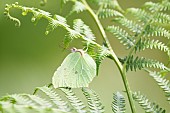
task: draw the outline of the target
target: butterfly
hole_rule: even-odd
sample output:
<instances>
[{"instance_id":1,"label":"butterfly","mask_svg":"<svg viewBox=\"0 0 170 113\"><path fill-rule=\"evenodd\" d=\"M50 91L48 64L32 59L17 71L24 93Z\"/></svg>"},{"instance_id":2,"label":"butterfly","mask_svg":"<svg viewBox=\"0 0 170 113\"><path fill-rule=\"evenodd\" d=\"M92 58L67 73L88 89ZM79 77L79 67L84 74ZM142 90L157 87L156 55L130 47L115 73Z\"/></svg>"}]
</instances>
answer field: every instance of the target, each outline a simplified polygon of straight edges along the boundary
<instances>
[{"instance_id":1,"label":"butterfly","mask_svg":"<svg viewBox=\"0 0 170 113\"><path fill-rule=\"evenodd\" d=\"M64 60L61 65L61 66L58 67L54 74L52 78L52 83L54 87L54 88L63 87L77 88L84 87L88 87L89 84L93 79L96 75L96 64L92 57L86 53L86 52L81 49L72 48L71 51L73 52L69 54Z\"/></svg>"}]
</instances>

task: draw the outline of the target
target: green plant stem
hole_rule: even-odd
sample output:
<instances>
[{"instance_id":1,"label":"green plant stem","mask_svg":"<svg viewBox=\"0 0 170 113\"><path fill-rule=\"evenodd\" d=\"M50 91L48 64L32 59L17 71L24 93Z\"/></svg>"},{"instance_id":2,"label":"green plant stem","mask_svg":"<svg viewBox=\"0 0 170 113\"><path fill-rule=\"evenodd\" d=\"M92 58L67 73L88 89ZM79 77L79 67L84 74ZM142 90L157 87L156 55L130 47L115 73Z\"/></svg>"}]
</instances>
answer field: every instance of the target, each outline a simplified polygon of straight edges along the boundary
<instances>
[{"instance_id":1,"label":"green plant stem","mask_svg":"<svg viewBox=\"0 0 170 113\"><path fill-rule=\"evenodd\" d=\"M87 3L86 0L81 0L85 6L87 10L91 14L95 21L101 33L103 38L107 45L111 55L111 59L114 60L114 61L116 64L119 70L124 84L125 90L126 90L129 102L132 113L136 113L135 111L135 107L133 101L132 95L128 81L126 75L127 74L123 72L123 67L121 63L118 59L118 58L113 50L109 41L107 37L103 27L101 23L98 18L98 17L93 11Z\"/></svg>"}]
</instances>

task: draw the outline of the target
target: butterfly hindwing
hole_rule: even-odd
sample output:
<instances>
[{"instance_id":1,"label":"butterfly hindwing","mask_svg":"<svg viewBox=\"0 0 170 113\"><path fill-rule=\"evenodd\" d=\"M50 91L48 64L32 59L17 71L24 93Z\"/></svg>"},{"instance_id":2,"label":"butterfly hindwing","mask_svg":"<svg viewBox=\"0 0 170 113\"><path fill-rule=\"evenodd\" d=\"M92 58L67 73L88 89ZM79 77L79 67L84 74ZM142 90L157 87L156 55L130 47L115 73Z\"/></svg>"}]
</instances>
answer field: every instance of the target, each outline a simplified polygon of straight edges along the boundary
<instances>
[{"instance_id":1,"label":"butterfly hindwing","mask_svg":"<svg viewBox=\"0 0 170 113\"><path fill-rule=\"evenodd\" d=\"M82 54L79 52L72 52L74 53L70 53L64 60L60 67L56 70L52 79L52 82L54 86L54 88L63 87L79 88L80 87L88 87L89 84L93 79L96 75L96 64L94 60L86 53Z\"/></svg>"}]
</instances>

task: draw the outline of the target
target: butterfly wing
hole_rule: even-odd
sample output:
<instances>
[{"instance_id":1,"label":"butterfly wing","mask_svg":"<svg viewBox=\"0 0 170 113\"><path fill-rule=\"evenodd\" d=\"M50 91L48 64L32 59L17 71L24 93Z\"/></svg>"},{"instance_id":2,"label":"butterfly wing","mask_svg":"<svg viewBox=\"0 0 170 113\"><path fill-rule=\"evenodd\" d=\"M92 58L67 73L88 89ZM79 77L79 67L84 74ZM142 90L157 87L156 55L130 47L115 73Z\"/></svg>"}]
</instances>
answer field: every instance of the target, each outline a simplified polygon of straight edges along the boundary
<instances>
[{"instance_id":1,"label":"butterfly wing","mask_svg":"<svg viewBox=\"0 0 170 113\"><path fill-rule=\"evenodd\" d=\"M54 88L63 87L79 88L80 87L88 87L89 84L93 79L96 75L96 64L94 60L86 53L82 55L78 52L73 52L75 53L70 53L64 60L60 67L56 70L52 79L52 82L54 86Z\"/></svg>"}]
</instances>

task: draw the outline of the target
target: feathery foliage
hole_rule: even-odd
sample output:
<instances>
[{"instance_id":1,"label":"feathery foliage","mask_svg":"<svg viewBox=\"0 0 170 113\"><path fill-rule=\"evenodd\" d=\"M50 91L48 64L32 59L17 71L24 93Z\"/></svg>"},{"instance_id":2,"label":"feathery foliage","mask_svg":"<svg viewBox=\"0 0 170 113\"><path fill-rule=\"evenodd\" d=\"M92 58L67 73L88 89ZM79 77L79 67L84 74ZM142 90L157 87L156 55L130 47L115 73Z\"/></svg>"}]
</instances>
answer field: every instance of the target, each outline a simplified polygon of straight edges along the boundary
<instances>
[{"instance_id":1,"label":"feathery foliage","mask_svg":"<svg viewBox=\"0 0 170 113\"><path fill-rule=\"evenodd\" d=\"M108 50L109 49L104 46L101 47L103 48L99 48L98 53L97 51L95 62L96 60L97 70L96 68L97 72L97 76L98 75L99 67L102 61L103 60L105 60L103 59L110 55L108 51Z\"/></svg>"},{"instance_id":2,"label":"feathery foliage","mask_svg":"<svg viewBox=\"0 0 170 113\"><path fill-rule=\"evenodd\" d=\"M134 100L138 102L138 104L146 111L144 112L151 113L165 113L165 110L158 105L158 104L150 102L148 98L147 100L147 97L143 95L140 94L140 92L134 92L133 95Z\"/></svg>"},{"instance_id":3,"label":"feathery foliage","mask_svg":"<svg viewBox=\"0 0 170 113\"><path fill-rule=\"evenodd\" d=\"M145 39L141 39L136 45L135 48L135 52L144 50L149 48L150 49L158 49L167 53L168 56L170 56L170 50L168 46L166 45L164 44L166 43L161 42L158 40L156 40L152 39L152 40L149 38L143 38Z\"/></svg>"},{"instance_id":4,"label":"feathery foliage","mask_svg":"<svg viewBox=\"0 0 170 113\"><path fill-rule=\"evenodd\" d=\"M66 96L70 102L72 106L73 106L77 113L86 113L87 111L85 110L85 106L86 107L82 101L78 99L78 96L77 98L75 94L71 89L67 88L61 88L61 89L66 95Z\"/></svg>"},{"instance_id":5,"label":"feathery foliage","mask_svg":"<svg viewBox=\"0 0 170 113\"><path fill-rule=\"evenodd\" d=\"M121 44L122 42L122 44L127 46L127 49L132 48L130 47L134 46L134 41L135 41L132 36L129 35L126 31L122 29L118 26L108 26L107 31L108 31L114 34L120 41Z\"/></svg>"},{"instance_id":6,"label":"feathery foliage","mask_svg":"<svg viewBox=\"0 0 170 113\"><path fill-rule=\"evenodd\" d=\"M82 39L83 46L83 50L88 54L95 59L97 70L97 76L99 71L99 67L105 57L110 58L114 61L118 68L122 77L122 80L124 84L132 113L135 113L135 109L132 98L139 103L146 112L153 113L165 113L165 110L158 106L158 104L150 102L147 98L139 93L139 92L131 94L131 91L126 76L126 71L134 71L144 69L148 71L149 75L153 77L166 94L169 102L170 100L170 86L169 81L164 78L161 74L162 71L169 72L170 70L168 65L165 65L159 61L142 57L138 57L138 53L147 49L157 49L166 53L170 59L170 51L169 47L170 31L165 28L165 26L170 24L170 16L168 11L170 10L170 0L162 0L162 2L155 3L151 2L146 2L142 8L129 8L124 11L120 6L117 0L90 0L86 2L88 0L61 0L61 7L68 2L72 2L72 8L70 12L65 16L61 16L57 14L52 15L52 14L43 10L37 8L29 7L22 6L17 3L9 5L7 3L4 14L5 14L7 18L15 22L15 25L19 27L21 24L20 20L10 15L10 9L18 9L22 10L22 15L24 16L31 12L32 16L31 21L36 24L42 18L46 19L48 23L45 34L47 35L51 32L60 27L66 30L67 32L64 37L63 43L66 49L73 40L78 38ZM104 108L100 99L98 95L92 90L88 88L82 88L82 91L86 98L88 105L85 105L82 100L78 98L74 92L69 88L59 88L65 95L65 100L55 91L58 89L50 88L45 86L43 87L37 87L35 93L39 90L46 95L46 98L42 98L41 95L19 94L9 95L5 96L0 99L0 112L19 113L41 112L46 113L66 113L72 112L81 113L85 113L89 112L94 113L104 113ZM67 17L74 13L74 12L79 13L86 10L91 14L99 29L103 38L103 45L98 44L96 41L97 38L88 24L84 23L82 19L77 19L73 20L73 27L67 23ZM111 18L113 21L113 25L108 25L105 30L113 34L130 52L122 59L118 58L118 57L114 52L109 41L102 25L99 19L104 19L107 18ZM115 113L125 113L125 99L122 94L118 92L113 95L112 111ZM98 6L98 11L92 9L88 2L96 3ZM152 72L147 70L146 68L159 68L161 72ZM45 5L47 2L47 0L41 0L41 5ZM159 39L154 39L155 37L160 38L164 37L166 41L164 42ZM86 72L81 71L82 75L89 72ZM79 57L83 57L83 52L82 54L80 50L81 56ZM85 68L81 65L82 70Z\"/></svg>"},{"instance_id":7,"label":"feathery foliage","mask_svg":"<svg viewBox=\"0 0 170 113\"><path fill-rule=\"evenodd\" d=\"M83 93L88 101L88 105L90 109L90 112L93 113L104 113L104 108L101 102L100 103L100 99L99 96L95 93L97 92L93 92L95 91L88 89L90 88L84 88L82 89Z\"/></svg>"},{"instance_id":8,"label":"feathery foliage","mask_svg":"<svg viewBox=\"0 0 170 113\"><path fill-rule=\"evenodd\" d=\"M48 96L55 106L62 111L68 112L72 110L71 109L68 105L66 101L65 103L61 98L53 89L46 86L42 86L44 87L37 87L36 91L37 90L41 90L44 94L45 92L46 96Z\"/></svg>"},{"instance_id":9,"label":"feathery foliage","mask_svg":"<svg viewBox=\"0 0 170 113\"><path fill-rule=\"evenodd\" d=\"M65 112L60 110L55 108L56 107L51 107L54 105L51 102L44 99L36 95L22 94L12 94L14 95L10 95L4 96L4 97L0 99L0 107L1 105L0 110L1 112L16 113L16 112L19 113L26 113L35 112L40 113L42 112L47 113L51 112L49 113L67 113Z\"/></svg>"},{"instance_id":10,"label":"feathery foliage","mask_svg":"<svg viewBox=\"0 0 170 113\"><path fill-rule=\"evenodd\" d=\"M169 80L165 79L165 77L160 74L162 73L158 72L152 71L154 72L150 71L149 70L149 75L154 78L154 79L163 90L165 92L168 99L166 100L170 101L170 84ZM170 105L170 102L169 103Z\"/></svg>"},{"instance_id":11,"label":"feathery foliage","mask_svg":"<svg viewBox=\"0 0 170 113\"><path fill-rule=\"evenodd\" d=\"M112 103L112 111L115 113L125 113L125 99L123 95L121 93L117 92L113 94L113 97L114 101Z\"/></svg>"},{"instance_id":12,"label":"feathery foliage","mask_svg":"<svg viewBox=\"0 0 170 113\"><path fill-rule=\"evenodd\" d=\"M47 97L48 98L43 98L37 95L23 94L17 94L9 95L5 96L0 99L0 110L1 112L16 113L14 112L21 113L28 113L32 112L41 113L73 113L71 112L80 113L86 113L89 111L93 113L102 113L104 112L104 108L101 103L99 97L95 92L88 88L83 88L82 91L86 98L87 98L88 104L87 106L80 100L70 88L60 88L60 90L64 93L67 100L65 100L61 99L61 98L53 88L50 88L46 86L42 86L44 87L39 87L37 88L35 93L39 90L44 93ZM88 107L91 108L87 110L84 108ZM68 104L69 102L71 105L71 106Z\"/></svg>"},{"instance_id":13,"label":"feathery foliage","mask_svg":"<svg viewBox=\"0 0 170 113\"><path fill-rule=\"evenodd\" d=\"M115 17L113 16L118 17L123 17L123 15L119 12L113 9L104 9L100 11L98 15L100 19L101 18L104 18Z\"/></svg>"},{"instance_id":14,"label":"feathery foliage","mask_svg":"<svg viewBox=\"0 0 170 113\"><path fill-rule=\"evenodd\" d=\"M127 62L126 68L127 72L130 68L131 71L135 70L136 72L137 69L141 70L141 69L150 67L151 69L151 67L156 68L158 68L162 70L169 70L169 68L168 68L162 63L158 61L151 59L147 59L143 57L139 58L139 57L134 58L133 54L131 57L130 55L127 59L127 60L126 64Z\"/></svg>"},{"instance_id":15,"label":"feathery foliage","mask_svg":"<svg viewBox=\"0 0 170 113\"><path fill-rule=\"evenodd\" d=\"M52 18L52 15L48 12L35 8L31 8L19 5L17 4L19 3L17 3L10 5L6 5L5 11L4 13L7 17L13 21L15 21L17 26L20 26L21 24L19 20L18 19L11 16L9 10L12 8L20 9L22 10L22 14L25 16L29 12L33 14L33 16L31 20L32 22L36 22L42 18L44 18L48 20L49 21L49 25L47 26L45 34L47 35L48 34L59 26L63 28L68 31L67 37L68 36L71 38L69 39L80 38L84 40L88 43L91 43L97 45L95 46L100 46L95 42L93 41L94 37L92 34L90 29L88 29L89 27L83 24L85 30L87 30L86 33L82 32L86 35L85 36L75 30L71 29L69 25L67 23L65 18L59 15L54 15ZM66 45L68 44L67 42ZM74 26L76 26L75 24ZM91 34L88 34L89 33Z\"/></svg>"}]
</instances>

